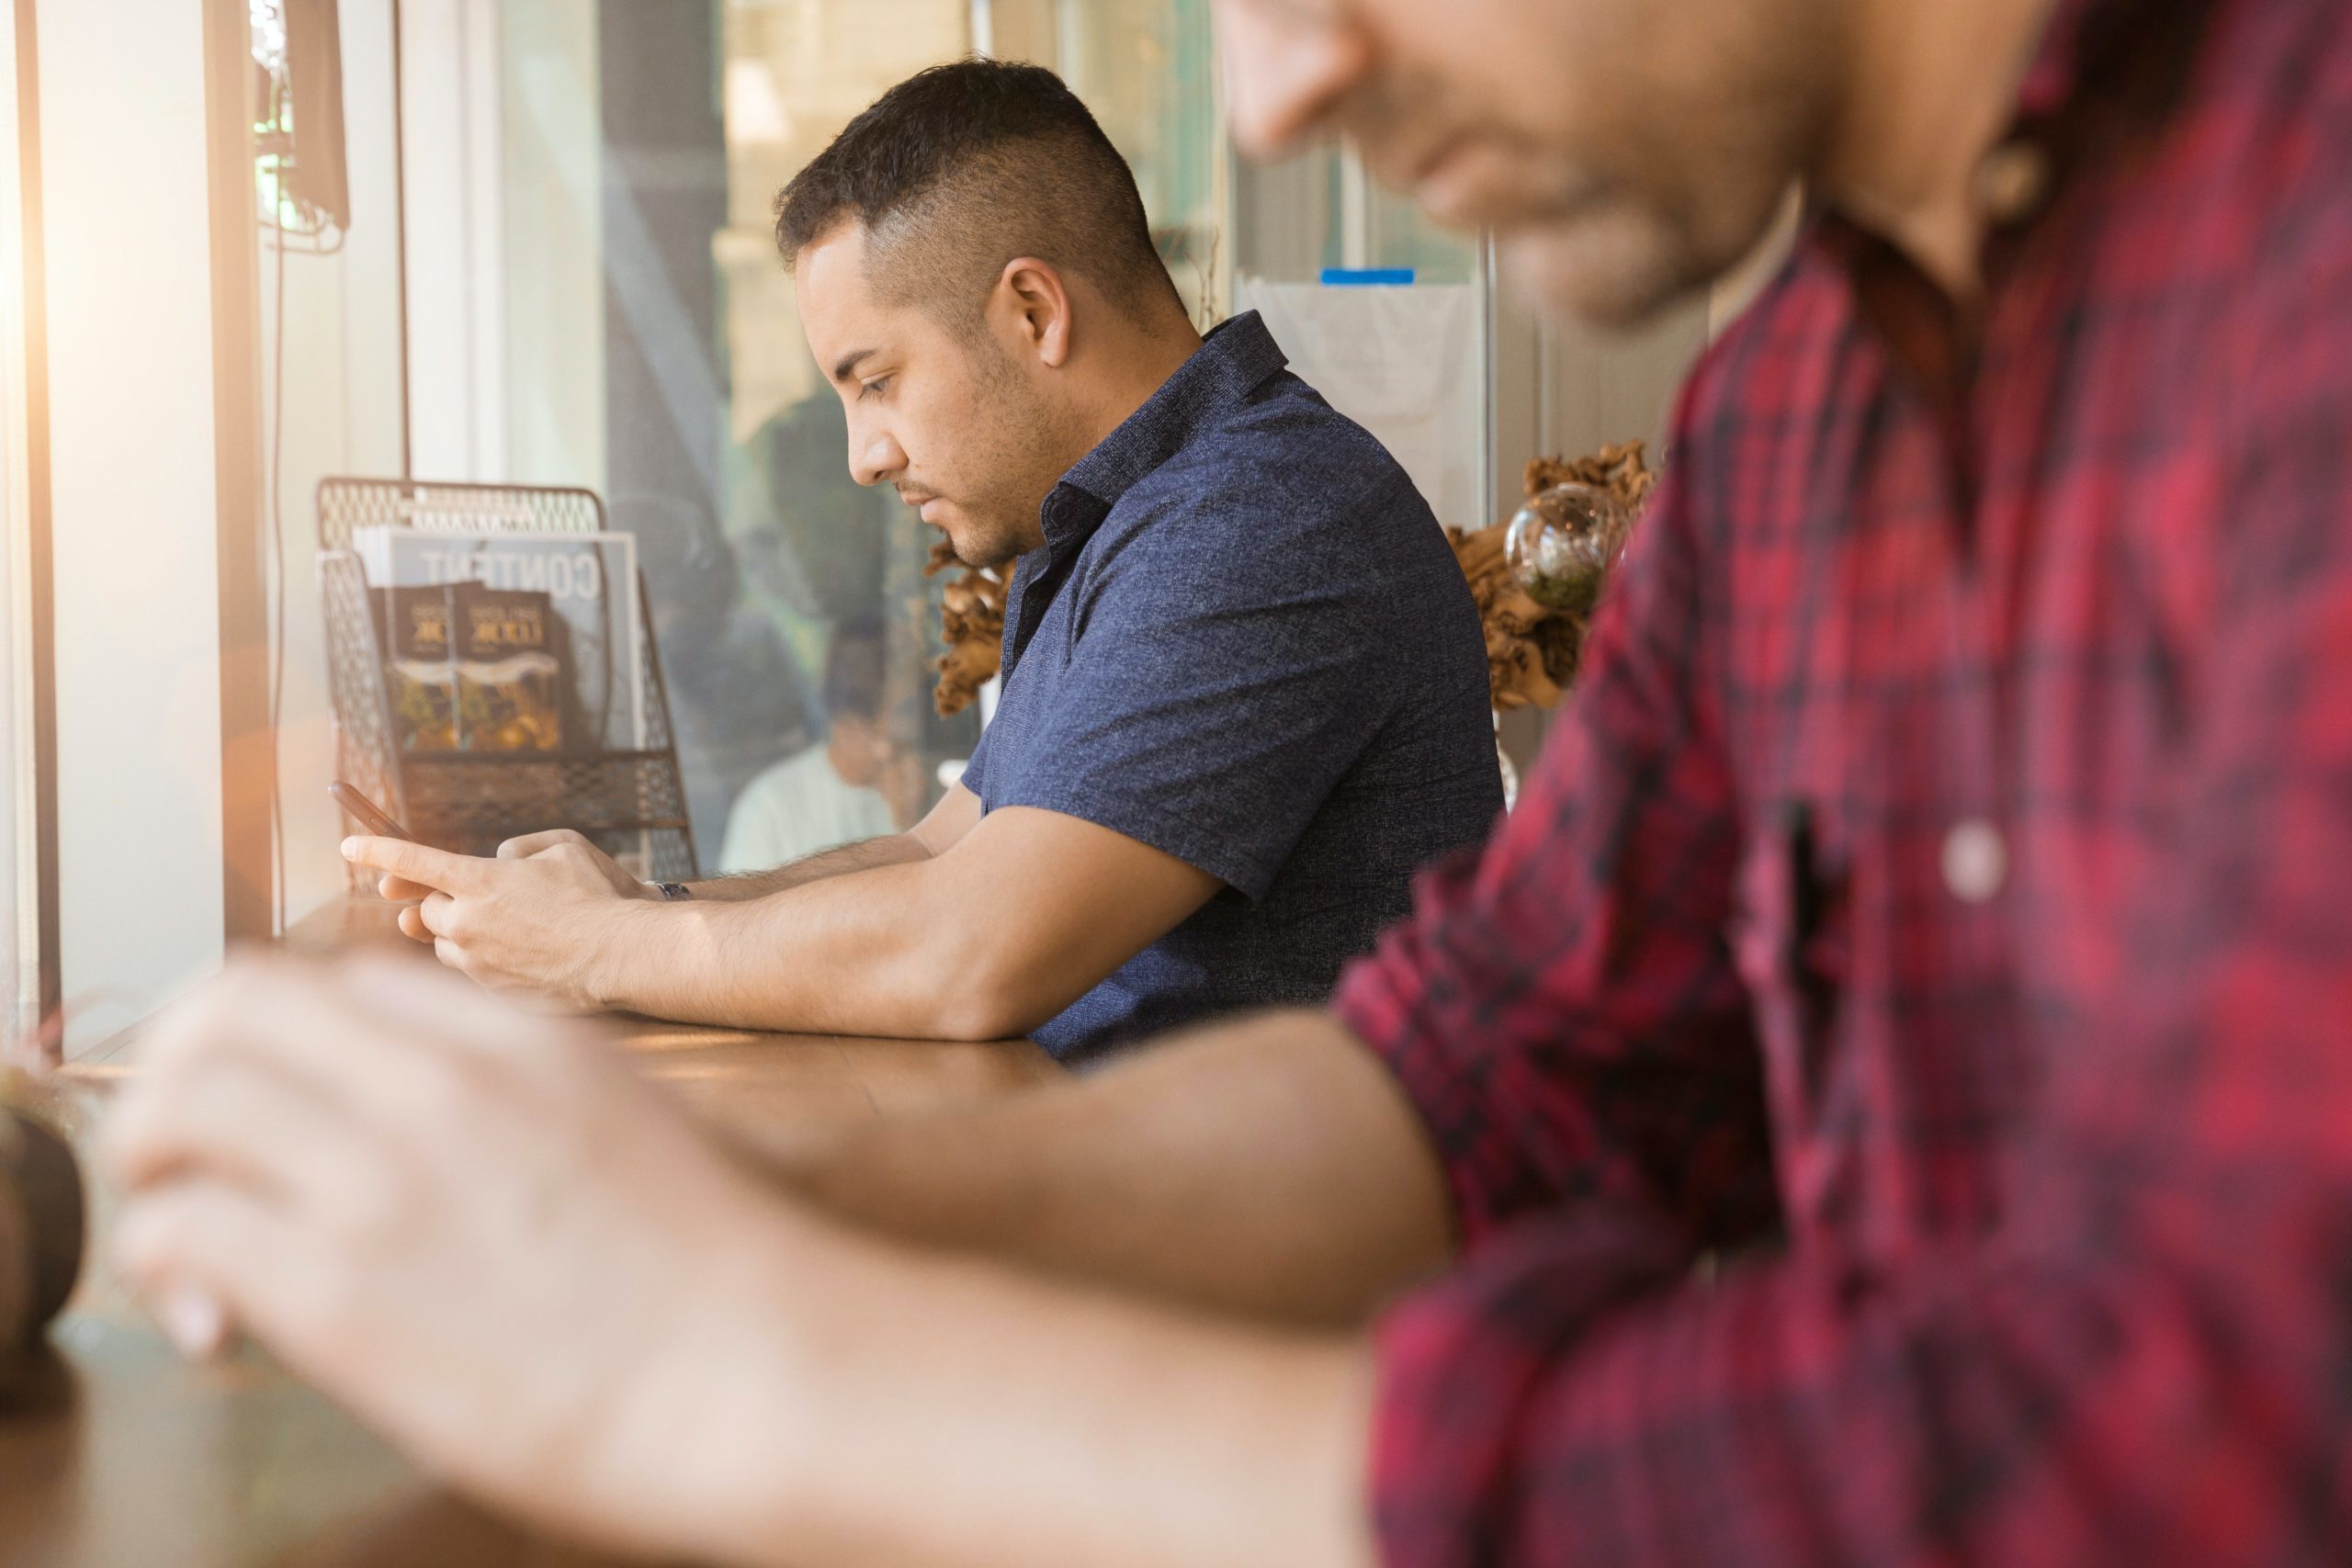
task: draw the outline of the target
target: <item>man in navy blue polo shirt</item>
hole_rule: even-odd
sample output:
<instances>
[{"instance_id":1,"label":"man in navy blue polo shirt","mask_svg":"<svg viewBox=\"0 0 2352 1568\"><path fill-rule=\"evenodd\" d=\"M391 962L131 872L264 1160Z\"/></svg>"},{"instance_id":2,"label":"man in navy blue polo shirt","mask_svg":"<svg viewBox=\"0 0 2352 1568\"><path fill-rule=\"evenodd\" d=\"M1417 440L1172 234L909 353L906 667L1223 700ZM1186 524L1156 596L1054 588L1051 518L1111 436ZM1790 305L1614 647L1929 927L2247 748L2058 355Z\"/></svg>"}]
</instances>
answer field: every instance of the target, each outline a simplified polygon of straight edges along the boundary
<instances>
[{"instance_id":1,"label":"man in navy blue polo shirt","mask_svg":"<svg viewBox=\"0 0 2352 1568\"><path fill-rule=\"evenodd\" d=\"M1295 377L1254 314L1198 335L1157 255L1131 174L1078 99L1042 68L972 61L923 73L877 101L784 192L776 225L811 348L849 409L850 467L863 484L890 483L972 566L1012 566L1001 706L962 784L916 829L761 874L662 890L644 889L573 834L520 840L492 863L379 840L352 840L347 852L388 874L387 893L423 898L408 929L477 978L662 1017L774 1029L963 1038L1028 1032L1069 1061L1216 1012L1322 999L1344 962L1406 911L1414 870L1483 836L1500 807L1481 632L1467 586L1431 513L1385 450Z\"/></svg>"}]
</instances>

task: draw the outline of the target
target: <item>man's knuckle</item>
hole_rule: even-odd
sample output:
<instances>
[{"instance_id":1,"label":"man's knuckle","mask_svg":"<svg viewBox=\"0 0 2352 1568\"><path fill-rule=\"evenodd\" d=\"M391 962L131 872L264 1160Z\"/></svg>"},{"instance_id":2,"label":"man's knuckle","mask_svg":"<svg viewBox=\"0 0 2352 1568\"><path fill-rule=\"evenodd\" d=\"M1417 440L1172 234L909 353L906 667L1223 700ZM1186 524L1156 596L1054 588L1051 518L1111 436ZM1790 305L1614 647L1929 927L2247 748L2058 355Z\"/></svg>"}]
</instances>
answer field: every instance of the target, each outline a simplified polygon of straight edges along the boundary
<instances>
[{"instance_id":1,"label":"man's knuckle","mask_svg":"<svg viewBox=\"0 0 2352 1568\"><path fill-rule=\"evenodd\" d=\"M379 1245L397 1240L407 1233L411 1209L404 1188L393 1176L379 1168L370 1167L358 1170L347 1180L341 1208L342 1230L356 1242Z\"/></svg>"},{"instance_id":2,"label":"man's knuckle","mask_svg":"<svg viewBox=\"0 0 2352 1568\"><path fill-rule=\"evenodd\" d=\"M276 1296L274 1314L277 1327L293 1346L314 1348L345 1343L348 1329L364 1304L367 1293L359 1287L357 1272L343 1256L343 1246L332 1237L325 1246L308 1247L299 1265L288 1269Z\"/></svg>"}]
</instances>

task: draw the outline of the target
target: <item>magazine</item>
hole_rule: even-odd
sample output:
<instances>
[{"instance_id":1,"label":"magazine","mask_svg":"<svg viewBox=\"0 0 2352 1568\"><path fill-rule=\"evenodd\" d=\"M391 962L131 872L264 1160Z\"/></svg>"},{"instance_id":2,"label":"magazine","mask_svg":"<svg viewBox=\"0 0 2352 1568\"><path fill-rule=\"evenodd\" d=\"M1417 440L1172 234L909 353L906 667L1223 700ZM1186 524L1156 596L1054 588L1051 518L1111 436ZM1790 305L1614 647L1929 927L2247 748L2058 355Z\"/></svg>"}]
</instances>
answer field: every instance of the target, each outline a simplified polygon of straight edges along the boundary
<instances>
[{"instance_id":1,"label":"magazine","mask_svg":"<svg viewBox=\"0 0 2352 1568\"><path fill-rule=\"evenodd\" d=\"M399 588L370 601L378 609L379 638L385 649L387 694L397 749L402 752L457 750L457 682L453 637L454 590L446 588Z\"/></svg>"},{"instance_id":2,"label":"magazine","mask_svg":"<svg viewBox=\"0 0 2352 1568\"><path fill-rule=\"evenodd\" d=\"M554 615L549 593L538 591L501 592L468 582L451 588L458 638L456 664L457 734L467 750L560 751L567 730L565 715L577 689L562 649L562 621Z\"/></svg>"},{"instance_id":3,"label":"magazine","mask_svg":"<svg viewBox=\"0 0 2352 1568\"><path fill-rule=\"evenodd\" d=\"M590 750L642 749L647 734L634 536L462 531L378 525L355 530L353 540L377 608L399 750ZM440 643L417 642L417 626L436 622L444 628Z\"/></svg>"}]
</instances>

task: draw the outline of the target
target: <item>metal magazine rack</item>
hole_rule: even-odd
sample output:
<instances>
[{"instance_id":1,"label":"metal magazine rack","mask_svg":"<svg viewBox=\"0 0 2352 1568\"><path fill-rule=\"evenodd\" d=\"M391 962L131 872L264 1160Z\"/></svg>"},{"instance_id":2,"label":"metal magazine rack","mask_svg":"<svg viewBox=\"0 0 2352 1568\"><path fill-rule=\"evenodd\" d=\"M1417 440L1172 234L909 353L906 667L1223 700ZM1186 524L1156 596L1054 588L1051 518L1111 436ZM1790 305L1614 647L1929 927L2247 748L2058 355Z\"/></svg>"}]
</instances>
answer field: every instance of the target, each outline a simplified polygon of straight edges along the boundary
<instances>
[{"instance_id":1,"label":"metal magazine rack","mask_svg":"<svg viewBox=\"0 0 2352 1568\"><path fill-rule=\"evenodd\" d=\"M636 598L638 657L633 671L611 669L611 639L605 644L604 679L634 678L643 717L641 748L567 747L556 751L401 751L384 679L387 661L355 532L372 525L415 528L420 518L458 515L471 532L594 536L606 531L602 499L584 489L467 484L335 477L322 481L317 491L322 600L329 668L333 736L338 776L381 804L424 842L459 852L489 855L505 839L548 829L575 829L655 881L689 880L698 874L697 858L657 649L640 574ZM372 887L372 874L352 873L355 892Z\"/></svg>"}]
</instances>

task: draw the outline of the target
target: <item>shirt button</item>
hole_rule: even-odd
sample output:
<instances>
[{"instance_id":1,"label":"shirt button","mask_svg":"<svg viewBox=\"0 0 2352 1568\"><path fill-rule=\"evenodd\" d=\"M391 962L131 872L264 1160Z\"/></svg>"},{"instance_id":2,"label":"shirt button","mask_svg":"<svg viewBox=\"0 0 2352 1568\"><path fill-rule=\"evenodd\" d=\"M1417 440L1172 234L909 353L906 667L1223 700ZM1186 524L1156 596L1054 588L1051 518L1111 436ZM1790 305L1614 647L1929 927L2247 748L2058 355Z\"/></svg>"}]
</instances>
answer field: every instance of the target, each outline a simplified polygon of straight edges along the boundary
<instances>
[{"instance_id":1,"label":"shirt button","mask_svg":"<svg viewBox=\"0 0 2352 1568\"><path fill-rule=\"evenodd\" d=\"M1972 818L1951 826L1944 839L1941 851L1941 874L1950 892L1963 903L1979 904L1991 900L2004 886L2009 863L2005 838L1994 824Z\"/></svg>"},{"instance_id":2,"label":"shirt button","mask_svg":"<svg viewBox=\"0 0 2352 1568\"><path fill-rule=\"evenodd\" d=\"M2016 228L2040 212L2049 195L2052 180L2051 157L2041 147L2029 141L2016 140L1998 145L1981 161L1974 176L1975 196L1986 221L1998 228Z\"/></svg>"}]
</instances>

